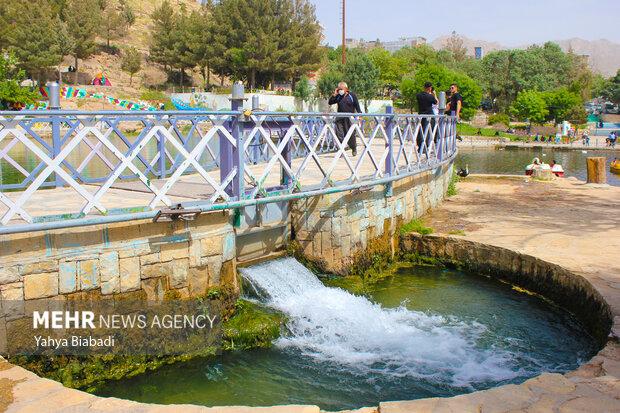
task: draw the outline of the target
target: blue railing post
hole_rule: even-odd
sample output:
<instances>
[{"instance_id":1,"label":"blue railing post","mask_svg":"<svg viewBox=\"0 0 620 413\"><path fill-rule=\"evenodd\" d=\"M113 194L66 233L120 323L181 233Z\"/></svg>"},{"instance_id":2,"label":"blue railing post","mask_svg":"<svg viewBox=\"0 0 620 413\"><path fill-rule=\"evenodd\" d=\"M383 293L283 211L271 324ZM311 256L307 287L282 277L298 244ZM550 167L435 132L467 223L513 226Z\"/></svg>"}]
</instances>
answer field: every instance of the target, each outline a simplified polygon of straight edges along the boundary
<instances>
[{"instance_id":1,"label":"blue railing post","mask_svg":"<svg viewBox=\"0 0 620 413\"><path fill-rule=\"evenodd\" d=\"M393 122L394 124L393 107L388 105L386 108L386 114L393 115L385 117L385 128L387 137L386 141L386 145L388 148L388 153L385 162L385 176L392 176L394 171L393 158L393 139L394 131ZM393 196L393 186L392 181L385 186L385 196Z\"/></svg>"},{"instance_id":2,"label":"blue railing post","mask_svg":"<svg viewBox=\"0 0 620 413\"><path fill-rule=\"evenodd\" d=\"M292 136L291 138L284 147L282 151L282 156L286 162L289 167L292 167L292 153L291 149L293 138ZM291 178L285 168L281 165L281 185L287 188L291 182ZM280 143L286 135L287 131L281 130L278 134Z\"/></svg>"},{"instance_id":3,"label":"blue railing post","mask_svg":"<svg viewBox=\"0 0 620 413\"><path fill-rule=\"evenodd\" d=\"M52 112L51 119L52 125L52 160L60 154L62 146L61 126L62 120L62 116L52 113L61 110L60 97L60 86L56 81L47 83L48 91L48 98L49 108ZM53 175L53 179L55 187L59 187L64 186L65 182L55 172Z\"/></svg>"},{"instance_id":4,"label":"blue railing post","mask_svg":"<svg viewBox=\"0 0 620 413\"><path fill-rule=\"evenodd\" d=\"M446 92L441 91L439 95L438 103L439 113L441 116L439 119L438 131L439 135L439 146L440 147L436 148L438 160L441 161L443 158L443 153L444 143L446 136L445 129L447 125L447 119L445 115L445 111L447 102L446 96Z\"/></svg>"},{"instance_id":5,"label":"blue railing post","mask_svg":"<svg viewBox=\"0 0 620 413\"><path fill-rule=\"evenodd\" d=\"M165 140L165 136L161 132L157 132L158 142L159 160L158 158L160 172L159 177L163 180L166 176L166 163Z\"/></svg>"},{"instance_id":6,"label":"blue railing post","mask_svg":"<svg viewBox=\"0 0 620 413\"><path fill-rule=\"evenodd\" d=\"M233 152L234 154L234 163L237 169L237 174L233 181L233 192L237 200L242 200L245 194L245 182L244 178L245 170L245 152L244 148L245 142L245 115L239 115L235 123L237 124L233 128L234 133L233 134L236 140L236 147Z\"/></svg>"},{"instance_id":7,"label":"blue railing post","mask_svg":"<svg viewBox=\"0 0 620 413\"><path fill-rule=\"evenodd\" d=\"M227 177L233 169L235 165L233 146L225 136L220 136L220 182L224 182ZM240 111L243 109L244 95L244 86L241 82L233 83L231 102L231 111ZM229 127L229 131L235 140L238 140L239 130L239 120L236 116L232 121L228 123ZM233 182L224 188L225 192L231 197L235 197L235 179Z\"/></svg>"}]
</instances>

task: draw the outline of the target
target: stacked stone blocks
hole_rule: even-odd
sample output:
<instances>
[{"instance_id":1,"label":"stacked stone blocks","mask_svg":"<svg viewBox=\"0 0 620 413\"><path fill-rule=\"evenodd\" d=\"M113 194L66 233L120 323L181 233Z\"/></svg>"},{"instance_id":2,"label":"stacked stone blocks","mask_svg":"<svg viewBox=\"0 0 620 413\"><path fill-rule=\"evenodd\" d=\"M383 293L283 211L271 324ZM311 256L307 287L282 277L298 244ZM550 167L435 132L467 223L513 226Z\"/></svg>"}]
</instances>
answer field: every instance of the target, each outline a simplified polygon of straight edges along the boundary
<instances>
[{"instance_id":1,"label":"stacked stone blocks","mask_svg":"<svg viewBox=\"0 0 620 413\"><path fill-rule=\"evenodd\" d=\"M353 257L367 248L370 240L382 236L387 229L392 236L401 224L422 216L426 212L440 203L445 196L452 174L452 164L432 171L393 182L392 196L386 196L384 187L378 186L366 191L352 191L315 197L295 202L291 210L291 217L295 238L301 247L303 255L311 260L322 262L326 270L341 274L352 262Z\"/></svg>"},{"instance_id":2,"label":"stacked stone blocks","mask_svg":"<svg viewBox=\"0 0 620 413\"><path fill-rule=\"evenodd\" d=\"M33 234L18 234L0 238L0 300L31 300L79 294L94 294L104 296L112 296L140 291L146 294L146 299L161 299L166 292L173 291L178 298L201 296L211 287L219 287L224 277L229 285L237 290L235 254L235 236L228 212L202 215L194 222L154 223L148 221L124 223L111 226L90 227Z\"/></svg>"}]
</instances>

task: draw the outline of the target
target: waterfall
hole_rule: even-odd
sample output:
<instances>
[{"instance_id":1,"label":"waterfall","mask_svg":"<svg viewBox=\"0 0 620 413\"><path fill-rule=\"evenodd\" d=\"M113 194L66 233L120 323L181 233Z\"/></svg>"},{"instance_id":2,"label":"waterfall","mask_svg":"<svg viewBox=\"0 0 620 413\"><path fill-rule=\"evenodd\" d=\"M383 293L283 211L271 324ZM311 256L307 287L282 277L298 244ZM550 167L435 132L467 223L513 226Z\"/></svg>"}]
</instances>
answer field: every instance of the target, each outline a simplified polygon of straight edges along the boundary
<instances>
[{"instance_id":1,"label":"waterfall","mask_svg":"<svg viewBox=\"0 0 620 413\"><path fill-rule=\"evenodd\" d=\"M455 317L430 314L409 310L403 306L392 309L384 308L362 296L357 296L339 288L326 287L315 275L293 258L283 258L240 270L243 277L263 303L286 314L289 333L279 339L275 344L279 349L297 351L304 355L363 375L377 374L419 378L434 382L466 387L482 382L509 380L519 376L512 355L505 350L484 348L483 341L486 327L480 323L464 322Z\"/></svg>"}]
</instances>

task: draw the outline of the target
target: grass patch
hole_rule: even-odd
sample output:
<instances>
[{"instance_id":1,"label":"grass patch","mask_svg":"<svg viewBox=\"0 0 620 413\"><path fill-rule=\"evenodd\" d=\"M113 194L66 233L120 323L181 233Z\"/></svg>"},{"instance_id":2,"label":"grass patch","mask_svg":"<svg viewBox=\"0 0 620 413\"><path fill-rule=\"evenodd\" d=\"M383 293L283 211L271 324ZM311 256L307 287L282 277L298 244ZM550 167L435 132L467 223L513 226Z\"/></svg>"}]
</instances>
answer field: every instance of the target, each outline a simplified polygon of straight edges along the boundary
<instances>
[{"instance_id":1,"label":"grass patch","mask_svg":"<svg viewBox=\"0 0 620 413\"><path fill-rule=\"evenodd\" d=\"M459 123L457 126L457 133L462 136L475 136L483 138L507 138L513 141L520 141L527 140L527 136L518 135L514 134L509 134L505 132L497 130L493 128L480 128L464 123ZM480 132L480 135L477 133Z\"/></svg>"},{"instance_id":2,"label":"grass patch","mask_svg":"<svg viewBox=\"0 0 620 413\"><path fill-rule=\"evenodd\" d=\"M462 230L453 230L448 233L450 235L462 236L464 236L467 234Z\"/></svg>"},{"instance_id":3,"label":"grass patch","mask_svg":"<svg viewBox=\"0 0 620 413\"><path fill-rule=\"evenodd\" d=\"M142 91L140 97L141 100L148 101L164 101L168 100L168 95L167 95L163 92L158 90L148 89Z\"/></svg>"},{"instance_id":4,"label":"grass patch","mask_svg":"<svg viewBox=\"0 0 620 413\"><path fill-rule=\"evenodd\" d=\"M457 190L457 183L460 181L460 177L457 175L456 170L454 170L451 177L448 187L447 192L447 196L450 197L457 195L458 191Z\"/></svg>"},{"instance_id":5,"label":"grass patch","mask_svg":"<svg viewBox=\"0 0 620 413\"><path fill-rule=\"evenodd\" d=\"M240 298L235 305L236 311L234 316L225 322L223 330L224 338L223 348L228 351L235 350L244 350L256 348L267 348L271 347L273 341L277 339L280 335L280 329L285 320L283 315L264 308L252 302Z\"/></svg>"},{"instance_id":6,"label":"grass patch","mask_svg":"<svg viewBox=\"0 0 620 413\"><path fill-rule=\"evenodd\" d=\"M414 232L418 233L422 235L428 235L434 232L433 228L425 226L423 222L419 219L415 219L404 225L400 228L400 233L403 235L409 233Z\"/></svg>"}]
</instances>

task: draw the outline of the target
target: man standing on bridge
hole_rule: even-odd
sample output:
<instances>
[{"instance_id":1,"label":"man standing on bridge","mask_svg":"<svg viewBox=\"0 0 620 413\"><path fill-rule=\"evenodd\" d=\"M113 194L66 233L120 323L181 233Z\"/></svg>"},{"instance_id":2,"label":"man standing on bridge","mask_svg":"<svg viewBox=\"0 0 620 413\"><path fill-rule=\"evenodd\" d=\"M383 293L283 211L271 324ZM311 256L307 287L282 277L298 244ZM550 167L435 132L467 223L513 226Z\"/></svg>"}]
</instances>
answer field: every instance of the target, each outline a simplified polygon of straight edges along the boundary
<instances>
[{"instance_id":1,"label":"man standing on bridge","mask_svg":"<svg viewBox=\"0 0 620 413\"><path fill-rule=\"evenodd\" d=\"M417 94L418 110L420 115L434 115L433 106L438 104L438 100L434 91L432 83L426 82L424 85L424 91ZM425 133L429 133L429 137L431 132L427 131L429 124L429 118L425 117L422 117L421 122L421 128L418 132L416 139L419 153L422 154L423 150L423 145ZM430 124L432 129L434 126L434 119L432 119ZM430 137L426 142L427 148L430 144Z\"/></svg>"},{"instance_id":2,"label":"man standing on bridge","mask_svg":"<svg viewBox=\"0 0 620 413\"><path fill-rule=\"evenodd\" d=\"M447 106L446 111L450 116L456 116L457 120L460 119L460 116L463 103L463 96L459 93L457 84L453 83L450 87L450 100Z\"/></svg>"},{"instance_id":3,"label":"man standing on bridge","mask_svg":"<svg viewBox=\"0 0 620 413\"><path fill-rule=\"evenodd\" d=\"M357 96L352 92L349 89L345 82L339 82L338 87L328 101L329 105L338 104L338 113L362 113ZM352 126L351 118L347 116L348 117L338 117L336 120L336 134L341 143L344 143L344 139ZM356 134L352 133L349 139L348 144L353 156L357 156L356 143Z\"/></svg>"}]
</instances>

